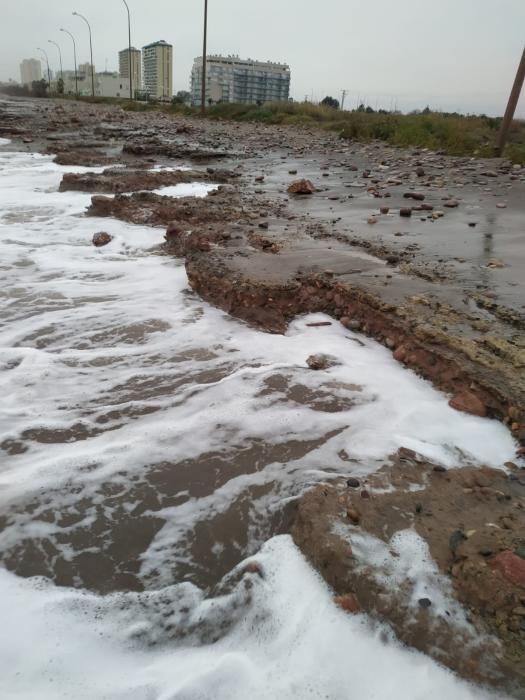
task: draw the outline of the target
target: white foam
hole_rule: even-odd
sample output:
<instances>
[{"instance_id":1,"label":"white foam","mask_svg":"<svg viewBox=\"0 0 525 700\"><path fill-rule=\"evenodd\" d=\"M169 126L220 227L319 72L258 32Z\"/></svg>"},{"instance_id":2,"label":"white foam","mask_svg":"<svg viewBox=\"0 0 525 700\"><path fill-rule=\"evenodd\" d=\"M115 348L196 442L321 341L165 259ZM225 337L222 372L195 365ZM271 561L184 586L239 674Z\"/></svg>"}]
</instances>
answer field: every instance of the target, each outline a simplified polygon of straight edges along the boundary
<instances>
[{"instance_id":1,"label":"white foam","mask_svg":"<svg viewBox=\"0 0 525 700\"><path fill-rule=\"evenodd\" d=\"M6 138L0 137L0 147L8 145L10 142L11 144L11 140Z\"/></svg>"},{"instance_id":2,"label":"white foam","mask_svg":"<svg viewBox=\"0 0 525 700\"><path fill-rule=\"evenodd\" d=\"M194 183L180 183L176 185L162 187L152 191L156 194L173 197L196 197L203 198L210 192L218 189L219 186L214 184L196 182Z\"/></svg>"},{"instance_id":3,"label":"white foam","mask_svg":"<svg viewBox=\"0 0 525 700\"><path fill-rule=\"evenodd\" d=\"M174 586L158 594L125 594L104 599L49 587L37 581L23 581L0 571L0 610L5 632L0 639L1 682L4 697L19 700L55 700L74 697L79 700L172 699L218 700L323 698L331 700L370 700L381 698L470 700L496 697L464 683L422 655L403 649L384 633L370 629L362 616L351 617L335 607L327 589L298 553L287 535L267 542L257 559L264 571L264 580L251 576L253 586L247 599L242 587L224 599L206 602L196 589ZM189 629L198 622L197 635L210 626L220 638L214 643L192 640L186 645L168 636L176 629ZM220 623L234 621L233 629L221 636ZM239 615L231 604L243 605Z\"/></svg>"},{"instance_id":4,"label":"white foam","mask_svg":"<svg viewBox=\"0 0 525 700\"><path fill-rule=\"evenodd\" d=\"M476 462L499 466L513 457L515 443L500 423L452 412L445 397L394 361L387 350L333 322L330 327L310 328L308 322L328 319L320 314L296 319L285 336L261 334L204 303L189 291L183 263L161 253L163 231L82 215L91 195L57 191L63 173L80 170L54 165L48 156L1 152L0 157L0 383L0 444L6 444L0 476L0 509L9 516L0 536L0 552L7 553L29 541L41 541L67 564L81 552L97 553L112 545L113 528L124 512L132 524L135 505L155 482L148 481L155 466L164 463L175 478L188 460L195 459L180 485L150 504L150 517L165 523L140 554L140 578L151 590L178 582L178 566L204 566L194 560L192 545L199 527L216 534L205 554L219 567L226 548L236 546L239 556L253 552L268 537L270 516L312 483L335 474L372 472L401 445L448 465ZM2 576L0 602L10 631L2 641L3 680L9 675L6 697L24 698L87 697L134 698L263 697L315 697L326 687L330 698L346 698L354 689L347 667L348 648L355 656L355 698L387 693L381 677L361 667L363 654L378 654L388 668L402 664L393 685L405 686L409 669L433 698L445 687L452 697L470 698L470 692L427 661L396 649L385 652L377 638L333 609L321 584L298 558L290 544L269 545L264 556L275 574L253 611L262 613L263 625L248 615L250 625L220 646L178 649L168 646L154 653L121 646L117 624L101 628L91 611L79 622L73 611L93 597L37 588L6 574ZM231 530L221 536L213 524L237 502L245 505L236 527L247 542L232 543ZM305 361L309 354L325 352L338 358L339 364L322 373L308 370ZM95 231L108 231L114 239L102 249L90 243ZM224 462L201 476L205 456L213 453ZM118 491L121 511L105 495Z\"/></svg>"}]
</instances>

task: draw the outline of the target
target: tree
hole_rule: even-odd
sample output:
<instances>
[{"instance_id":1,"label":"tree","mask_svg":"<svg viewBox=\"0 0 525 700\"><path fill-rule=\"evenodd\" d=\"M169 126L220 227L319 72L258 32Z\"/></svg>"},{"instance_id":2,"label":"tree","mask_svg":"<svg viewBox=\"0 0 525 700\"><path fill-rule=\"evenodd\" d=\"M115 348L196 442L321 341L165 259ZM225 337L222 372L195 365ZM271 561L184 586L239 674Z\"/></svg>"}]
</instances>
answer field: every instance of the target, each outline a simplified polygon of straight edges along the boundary
<instances>
[{"instance_id":1,"label":"tree","mask_svg":"<svg viewBox=\"0 0 525 700\"><path fill-rule=\"evenodd\" d=\"M173 97L172 102L174 104L189 104L191 100L191 95L188 91L184 91L182 90L177 92L175 96Z\"/></svg>"},{"instance_id":2,"label":"tree","mask_svg":"<svg viewBox=\"0 0 525 700\"><path fill-rule=\"evenodd\" d=\"M33 81L31 87L33 96L43 98L47 97L48 83L43 79L37 81Z\"/></svg>"},{"instance_id":3,"label":"tree","mask_svg":"<svg viewBox=\"0 0 525 700\"><path fill-rule=\"evenodd\" d=\"M58 94L63 95L64 93L64 82L62 78L60 78L57 82L57 90Z\"/></svg>"},{"instance_id":4,"label":"tree","mask_svg":"<svg viewBox=\"0 0 525 700\"><path fill-rule=\"evenodd\" d=\"M333 108L334 109L339 109L339 101L331 96L327 96L321 101L321 105Z\"/></svg>"}]
</instances>

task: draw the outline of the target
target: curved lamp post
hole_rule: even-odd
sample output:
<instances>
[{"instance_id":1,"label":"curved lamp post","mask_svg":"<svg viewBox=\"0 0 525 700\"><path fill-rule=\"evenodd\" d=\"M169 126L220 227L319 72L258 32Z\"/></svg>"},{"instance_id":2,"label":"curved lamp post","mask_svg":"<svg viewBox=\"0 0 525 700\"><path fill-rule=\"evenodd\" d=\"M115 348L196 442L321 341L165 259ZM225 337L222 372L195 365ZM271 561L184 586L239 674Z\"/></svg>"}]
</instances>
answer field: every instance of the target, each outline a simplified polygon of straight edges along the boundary
<instances>
[{"instance_id":1,"label":"curved lamp post","mask_svg":"<svg viewBox=\"0 0 525 700\"><path fill-rule=\"evenodd\" d=\"M131 33L130 12L128 4L126 0L123 0L124 4L125 4L128 16L128 46L129 50L128 55L129 75L130 87L130 100L133 100L133 87L132 64L132 60L131 37Z\"/></svg>"},{"instance_id":2,"label":"curved lamp post","mask_svg":"<svg viewBox=\"0 0 525 700\"><path fill-rule=\"evenodd\" d=\"M41 51L43 54L45 58L47 66L48 80L48 81L49 87L51 82L50 77L50 73L49 62L47 54L45 50L39 47L37 47L37 50Z\"/></svg>"},{"instance_id":3,"label":"curved lamp post","mask_svg":"<svg viewBox=\"0 0 525 700\"><path fill-rule=\"evenodd\" d=\"M61 50L59 44L51 40L48 40L48 42L53 44L58 49L60 66L60 72L61 78L63 81L63 72L62 57Z\"/></svg>"},{"instance_id":4,"label":"curved lamp post","mask_svg":"<svg viewBox=\"0 0 525 700\"><path fill-rule=\"evenodd\" d=\"M88 27L89 33L90 48L91 68L92 97L95 97L94 78L93 54L92 49L92 37L91 28L89 23L87 19L81 14L75 11L72 14L79 17L84 20Z\"/></svg>"},{"instance_id":5,"label":"curved lamp post","mask_svg":"<svg viewBox=\"0 0 525 700\"><path fill-rule=\"evenodd\" d=\"M74 58L75 80L75 89L76 95L78 98L78 83L77 68L76 47L76 43L73 35L69 31L62 28L59 30L67 34L71 37L73 44L74 54Z\"/></svg>"}]
</instances>

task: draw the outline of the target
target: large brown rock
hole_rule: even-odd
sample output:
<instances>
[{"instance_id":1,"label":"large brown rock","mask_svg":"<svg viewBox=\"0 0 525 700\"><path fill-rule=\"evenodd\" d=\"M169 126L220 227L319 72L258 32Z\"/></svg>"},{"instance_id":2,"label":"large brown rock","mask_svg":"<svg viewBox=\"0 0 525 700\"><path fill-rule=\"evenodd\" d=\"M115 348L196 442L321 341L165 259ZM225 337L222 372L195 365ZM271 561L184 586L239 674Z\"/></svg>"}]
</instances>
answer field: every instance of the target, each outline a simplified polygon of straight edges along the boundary
<instances>
[{"instance_id":1,"label":"large brown rock","mask_svg":"<svg viewBox=\"0 0 525 700\"><path fill-rule=\"evenodd\" d=\"M101 247L106 245L110 243L113 237L106 232L98 232L93 235L92 241L93 245L97 247Z\"/></svg>"},{"instance_id":2,"label":"large brown rock","mask_svg":"<svg viewBox=\"0 0 525 700\"><path fill-rule=\"evenodd\" d=\"M306 179L302 179L293 182L288 188L288 193L293 194L311 195L317 190L311 181Z\"/></svg>"},{"instance_id":3,"label":"large brown rock","mask_svg":"<svg viewBox=\"0 0 525 700\"><path fill-rule=\"evenodd\" d=\"M519 556L508 550L500 553L490 562L491 567L502 574L509 581L521 587L525 588L525 560Z\"/></svg>"},{"instance_id":4,"label":"large brown rock","mask_svg":"<svg viewBox=\"0 0 525 700\"><path fill-rule=\"evenodd\" d=\"M481 399L474 393L470 391L465 391L456 395L450 400L449 405L453 408L459 411L473 415L483 417L487 416L487 408Z\"/></svg>"}]
</instances>

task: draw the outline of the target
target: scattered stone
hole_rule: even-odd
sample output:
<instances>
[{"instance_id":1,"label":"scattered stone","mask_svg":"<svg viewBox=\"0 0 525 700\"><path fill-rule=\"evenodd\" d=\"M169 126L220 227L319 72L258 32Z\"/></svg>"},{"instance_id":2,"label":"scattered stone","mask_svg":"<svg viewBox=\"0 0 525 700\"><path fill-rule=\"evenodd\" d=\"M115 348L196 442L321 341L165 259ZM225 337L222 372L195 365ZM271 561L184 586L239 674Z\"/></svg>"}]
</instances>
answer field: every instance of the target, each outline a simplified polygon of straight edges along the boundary
<instances>
[{"instance_id":1,"label":"scattered stone","mask_svg":"<svg viewBox=\"0 0 525 700\"><path fill-rule=\"evenodd\" d=\"M111 235L106 232L98 232L93 235L92 241L93 245L97 247L101 247L106 245L110 243L113 238Z\"/></svg>"},{"instance_id":2,"label":"scattered stone","mask_svg":"<svg viewBox=\"0 0 525 700\"><path fill-rule=\"evenodd\" d=\"M436 465L433 467L433 471L437 473L446 473L447 471L447 470L444 466L440 465Z\"/></svg>"},{"instance_id":3,"label":"scattered stone","mask_svg":"<svg viewBox=\"0 0 525 700\"><path fill-rule=\"evenodd\" d=\"M361 322L360 321L356 319L352 319L348 317L342 317L340 321L342 325L346 327L348 329L353 331L357 331L360 330L361 326Z\"/></svg>"},{"instance_id":4,"label":"scattered stone","mask_svg":"<svg viewBox=\"0 0 525 700\"><path fill-rule=\"evenodd\" d=\"M289 169L288 174L292 175L296 175L298 171L295 169L291 170L290 171Z\"/></svg>"},{"instance_id":5,"label":"scattered stone","mask_svg":"<svg viewBox=\"0 0 525 700\"><path fill-rule=\"evenodd\" d=\"M455 553L460 544L466 540L467 538L463 530L457 529L450 536L449 541L449 545L451 552Z\"/></svg>"},{"instance_id":6,"label":"scattered stone","mask_svg":"<svg viewBox=\"0 0 525 700\"><path fill-rule=\"evenodd\" d=\"M390 210L389 207L382 207L380 208L380 212L383 216L384 215L388 214Z\"/></svg>"},{"instance_id":7,"label":"scattered stone","mask_svg":"<svg viewBox=\"0 0 525 700\"><path fill-rule=\"evenodd\" d=\"M448 208L456 208L459 206L459 202L456 200L449 200L445 202L444 201L444 206Z\"/></svg>"},{"instance_id":8,"label":"scattered stone","mask_svg":"<svg viewBox=\"0 0 525 700\"><path fill-rule=\"evenodd\" d=\"M420 166L416 168L416 171L415 171L418 177L422 177L425 175L425 171L423 167Z\"/></svg>"},{"instance_id":9,"label":"scattered stone","mask_svg":"<svg viewBox=\"0 0 525 700\"><path fill-rule=\"evenodd\" d=\"M323 370L328 368L332 363L330 359L327 355L320 354L316 354L311 356L307 358L307 364L310 369L315 370Z\"/></svg>"},{"instance_id":10,"label":"scattered stone","mask_svg":"<svg viewBox=\"0 0 525 700\"><path fill-rule=\"evenodd\" d=\"M377 219L375 216L372 216L368 218L367 223L371 225L376 224L378 220Z\"/></svg>"},{"instance_id":11,"label":"scattered stone","mask_svg":"<svg viewBox=\"0 0 525 700\"><path fill-rule=\"evenodd\" d=\"M350 593L345 595L335 597L334 601L336 605L350 614L354 614L360 612L361 608L357 598L354 593Z\"/></svg>"},{"instance_id":12,"label":"scattered stone","mask_svg":"<svg viewBox=\"0 0 525 700\"><path fill-rule=\"evenodd\" d=\"M502 209L507 208L507 204L505 203L498 203L497 202L496 207Z\"/></svg>"},{"instance_id":13,"label":"scattered stone","mask_svg":"<svg viewBox=\"0 0 525 700\"><path fill-rule=\"evenodd\" d=\"M421 608L426 609L430 608L432 604L431 600L428 598L422 598L418 600L418 603Z\"/></svg>"},{"instance_id":14,"label":"scattered stone","mask_svg":"<svg viewBox=\"0 0 525 700\"><path fill-rule=\"evenodd\" d=\"M400 208L399 213L401 217L407 217L407 218L412 216L412 208L404 207L402 208Z\"/></svg>"},{"instance_id":15,"label":"scattered stone","mask_svg":"<svg viewBox=\"0 0 525 700\"><path fill-rule=\"evenodd\" d=\"M422 201L425 199L425 195L421 193L413 192L407 192L405 193L404 193L403 197L407 199L412 199L416 201Z\"/></svg>"},{"instance_id":16,"label":"scattered stone","mask_svg":"<svg viewBox=\"0 0 525 700\"><path fill-rule=\"evenodd\" d=\"M525 587L525 560L509 550L506 550L497 555L495 558L490 561L490 566L495 570L502 574L506 579L519 586Z\"/></svg>"},{"instance_id":17,"label":"scattered stone","mask_svg":"<svg viewBox=\"0 0 525 700\"><path fill-rule=\"evenodd\" d=\"M487 412L486 406L476 394L470 391L465 391L456 395L449 401L449 405L456 410L473 415L486 418Z\"/></svg>"},{"instance_id":18,"label":"scattered stone","mask_svg":"<svg viewBox=\"0 0 525 700\"><path fill-rule=\"evenodd\" d=\"M310 195L314 193L316 189L311 181L306 179L302 179L292 183L288 188L288 193L293 194Z\"/></svg>"},{"instance_id":19,"label":"scattered stone","mask_svg":"<svg viewBox=\"0 0 525 700\"><path fill-rule=\"evenodd\" d=\"M502 268L506 267L505 263L502 260L494 258L494 259L489 260L486 266L487 268L496 269Z\"/></svg>"},{"instance_id":20,"label":"scattered stone","mask_svg":"<svg viewBox=\"0 0 525 700\"><path fill-rule=\"evenodd\" d=\"M355 525L359 525L361 519L361 515L357 509L350 507L348 507L346 512L347 518Z\"/></svg>"},{"instance_id":21,"label":"scattered stone","mask_svg":"<svg viewBox=\"0 0 525 700\"><path fill-rule=\"evenodd\" d=\"M359 488L360 486L360 480L354 477L349 477L346 482L347 486L350 488Z\"/></svg>"}]
</instances>

